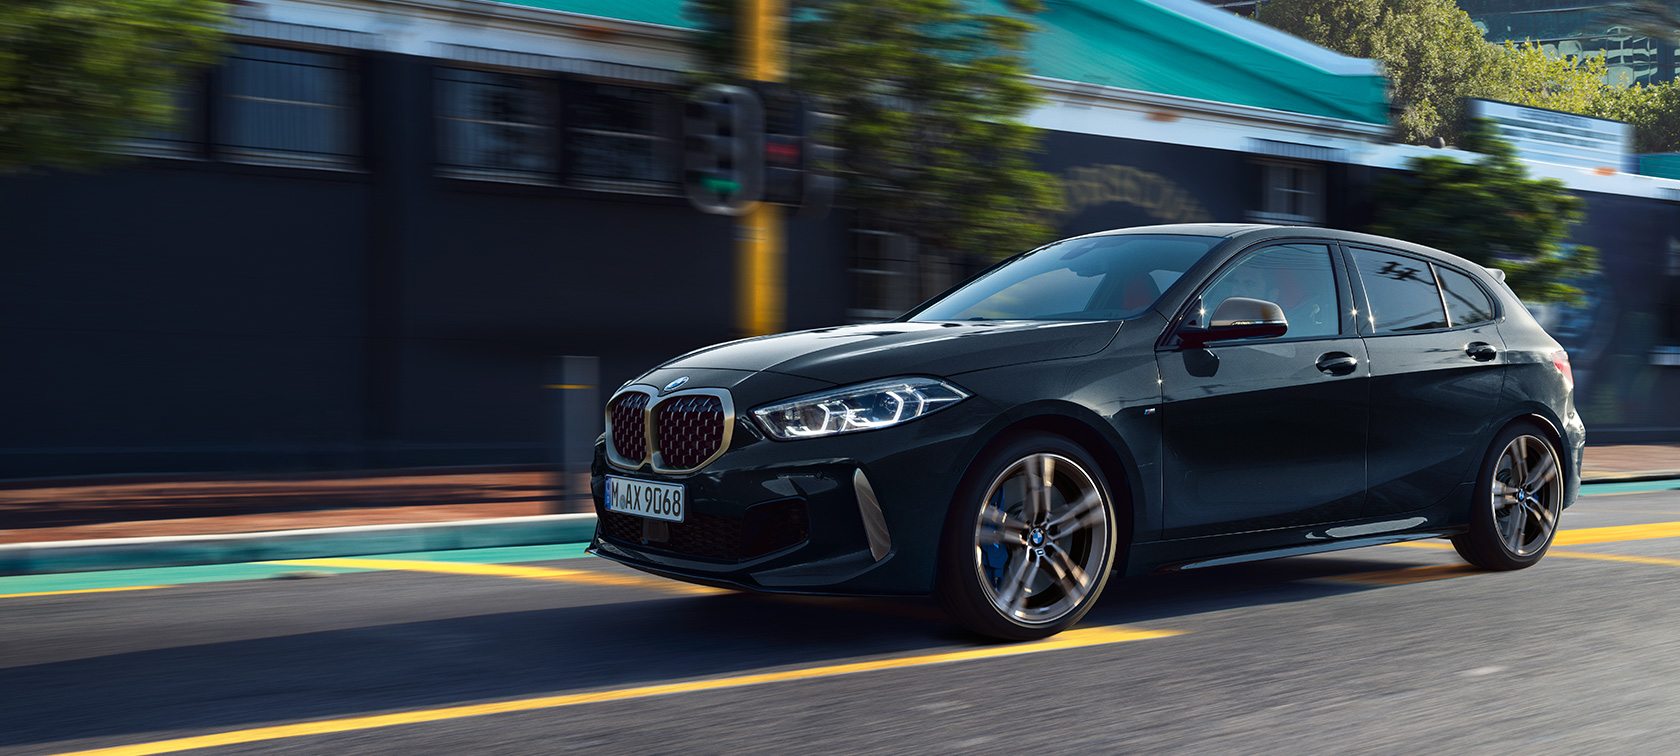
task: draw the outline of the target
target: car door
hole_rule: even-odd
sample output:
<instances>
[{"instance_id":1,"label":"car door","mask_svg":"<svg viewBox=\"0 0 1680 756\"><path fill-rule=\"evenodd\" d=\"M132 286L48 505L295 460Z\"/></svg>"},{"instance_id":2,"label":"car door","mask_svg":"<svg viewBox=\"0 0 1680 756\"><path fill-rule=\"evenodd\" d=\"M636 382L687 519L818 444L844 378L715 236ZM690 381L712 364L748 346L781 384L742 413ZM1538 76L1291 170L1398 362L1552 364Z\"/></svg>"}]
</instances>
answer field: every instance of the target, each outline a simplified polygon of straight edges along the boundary
<instances>
[{"instance_id":1,"label":"car door","mask_svg":"<svg viewBox=\"0 0 1680 756\"><path fill-rule=\"evenodd\" d=\"M1475 466L1483 454L1482 443L1496 412L1506 365L1504 344L1496 329L1496 301L1471 276L1434 261L1392 250L1347 246L1361 311L1358 322L1371 362L1371 420L1368 513L1373 516L1411 512L1439 503L1461 485L1473 482Z\"/></svg>"},{"instance_id":2,"label":"car door","mask_svg":"<svg viewBox=\"0 0 1680 756\"><path fill-rule=\"evenodd\" d=\"M1358 517L1363 506L1367 423L1367 363L1363 341L1356 336L1351 313L1351 293L1339 254L1326 242L1273 243L1245 253L1218 271L1175 322L1156 353L1162 387L1163 537L1168 539L1317 524ZM1177 335L1187 326L1196 326L1229 296L1248 296L1281 305L1290 324L1283 336L1209 342L1203 347L1187 347Z\"/></svg>"}]
</instances>

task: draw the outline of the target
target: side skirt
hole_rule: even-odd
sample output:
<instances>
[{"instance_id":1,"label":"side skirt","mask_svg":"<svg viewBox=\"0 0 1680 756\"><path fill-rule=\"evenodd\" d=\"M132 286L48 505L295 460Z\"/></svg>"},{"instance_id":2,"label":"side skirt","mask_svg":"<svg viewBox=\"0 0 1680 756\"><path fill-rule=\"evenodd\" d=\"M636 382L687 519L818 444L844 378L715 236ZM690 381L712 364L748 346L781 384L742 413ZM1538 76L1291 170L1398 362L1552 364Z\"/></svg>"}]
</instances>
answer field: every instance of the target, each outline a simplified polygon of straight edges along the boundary
<instances>
[{"instance_id":1,"label":"side skirt","mask_svg":"<svg viewBox=\"0 0 1680 756\"><path fill-rule=\"evenodd\" d=\"M1320 524L1309 527L1288 528L1186 539L1135 543L1130 548L1125 570L1127 577L1161 572L1170 572L1434 538L1448 537L1465 532L1468 528L1463 507L1456 507L1449 501L1400 517L1393 516Z\"/></svg>"},{"instance_id":2,"label":"side skirt","mask_svg":"<svg viewBox=\"0 0 1680 756\"><path fill-rule=\"evenodd\" d=\"M1349 539L1333 541L1197 560L1165 564L1152 571L1158 573L1180 571L1279 558L1320 553L1434 538L1444 538L1463 532L1464 527L1452 530L1408 533L1399 535Z\"/></svg>"}]
</instances>

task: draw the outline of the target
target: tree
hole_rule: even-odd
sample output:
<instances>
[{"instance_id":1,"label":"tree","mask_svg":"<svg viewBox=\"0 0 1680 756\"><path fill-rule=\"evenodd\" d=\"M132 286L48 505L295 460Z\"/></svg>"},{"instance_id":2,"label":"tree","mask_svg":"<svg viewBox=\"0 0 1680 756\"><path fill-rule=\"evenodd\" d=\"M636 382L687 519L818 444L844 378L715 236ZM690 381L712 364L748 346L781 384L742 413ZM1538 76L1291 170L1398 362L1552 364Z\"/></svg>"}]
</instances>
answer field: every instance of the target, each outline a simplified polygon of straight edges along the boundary
<instances>
[{"instance_id":1,"label":"tree","mask_svg":"<svg viewBox=\"0 0 1680 756\"><path fill-rule=\"evenodd\" d=\"M1462 98L1478 95L1478 83L1488 70L1500 65L1498 46L1485 42L1467 14L1449 0L1272 0L1261 5L1255 18L1283 31L1347 55L1381 61L1391 82L1391 95L1398 110L1395 122L1398 140L1419 144L1437 135L1452 141L1462 117Z\"/></svg>"},{"instance_id":2,"label":"tree","mask_svg":"<svg viewBox=\"0 0 1680 756\"><path fill-rule=\"evenodd\" d=\"M112 160L114 148L124 140L171 128L175 118L174 95L200 68L212 64L220 52L227 4L219 0L6 0L0 3L0 173L16 173L38 168L84 169Z\"/></svg>"},{"instance_id":3,"label":"tree","mask_svg":"<svg viewBox=\"0 0 1680 756\"><path fill-rule=\"evenodd\" d=\"M1585 110L1576 112L1631 123L1635 128L1634 153L1680 152L1680 79L1656 84L1637 85L1624 88L1610 87Z\"/></svg>"},{"instance_id":4,"label":"tree","mask_svg":"<svg viewBox=\"0 0 1680 756\"><path fill-rule=\"evenodd\" d=\"M1548 56L1539 45L1533 43L1517 44L1507 42L1497 46L1498 53L1489 69L1471 85L1472 96L1529 106L1589 115L1599 100L1621 89L1606 83L1607 66L1601 54L1588 57L1568 56L1559 58Z\"/></svg>"},{"instance_id":5,"label":"tree","mask_svg":"<svg viewBox=\"0 0 1680 756\"><path fill-rule=\"evenodd\" d=\"M791 85L841 116L835 141L844 151L845 197L873 226L914 236L923 249L990 260L1049 239L1052 230L1042 221L1060 199L1052 176L1032 168L1037 134L1018 119L1039 100L1027 77L1024 53L1033 25L1015 16L970 12L961 0L789 0L787 10ZM687 12L703 26L699 45L709 78L738 77L735 29L739 4L730 0L691 0ZM1008 9L1020 15L1039 11L1040 0L1007 0Z\"/></svg>"},{"instance_id":6,"label":"tree","mask_svg":"<svg viewBox=\"0 0 1680 756\"><path fill-rule=\"evenodd\" d=\"M1385 178L1378 186L1379 210L1373 232L1417 242L1459 255L1484 266L1503 269L1513 290L1528 303L1579 302L1581 291L1569 283L1596 270L1596 251L1586 246L1564 247L1569 227L1583 218L1584 201L1568 193L1562 183L1552 179L1530 179L1509 144L1497 138L1488 122L1478 120L1465 131L1465 147L1484 154L1480 160L1466 163L1444 155L1412 159L1408 173Z\"/></svg>"},{"instance_id":7,"label":"tree","mask_svg":"<svg viewBox=\"0 0 1680 756\"><path fill-rule=\"evenodd\" d=\"M1495 44L1484 41L1468 16L1447 0L1271 0L1263 4L1256 17L1273 26L1345 54L1382 60L1391 79L1391 92L1398 110L1396 128L1398 140L1420 144L1436 136L1454 144L1462 140L1463 98L1477 97L1623 121L1636 126L1636 152L1680 151L1680 82L1622 87L1606 84L1606 65L1602 56L1553 58L1537 44ZM1607 7L1606 20L1646 34L1680 42L1680 15L1652 0L1637 0Z\"/></svg>"}]
</instances>

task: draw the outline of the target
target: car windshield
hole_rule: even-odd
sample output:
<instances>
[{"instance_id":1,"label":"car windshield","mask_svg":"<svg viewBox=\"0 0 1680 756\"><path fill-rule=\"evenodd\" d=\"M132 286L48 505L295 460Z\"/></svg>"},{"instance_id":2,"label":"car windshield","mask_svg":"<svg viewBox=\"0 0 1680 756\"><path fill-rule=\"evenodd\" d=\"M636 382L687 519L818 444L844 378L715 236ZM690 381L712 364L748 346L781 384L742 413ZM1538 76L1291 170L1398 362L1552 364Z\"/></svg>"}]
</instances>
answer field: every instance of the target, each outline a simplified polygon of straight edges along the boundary
<instances>
[{"instance_id":1,"label":"car windshield","mask_svg":"<svg viewBox=\"0 0 1680 756\"><path fill-rule=\"evenodd\" d=\"M1083 237L1054 243L1023 254L911 314L909 321L1010 320L1079 320L1122 319L1143 313L1182 275L1224 238L1184 235L1135 234Z\"/></svg>"}]
</instances>

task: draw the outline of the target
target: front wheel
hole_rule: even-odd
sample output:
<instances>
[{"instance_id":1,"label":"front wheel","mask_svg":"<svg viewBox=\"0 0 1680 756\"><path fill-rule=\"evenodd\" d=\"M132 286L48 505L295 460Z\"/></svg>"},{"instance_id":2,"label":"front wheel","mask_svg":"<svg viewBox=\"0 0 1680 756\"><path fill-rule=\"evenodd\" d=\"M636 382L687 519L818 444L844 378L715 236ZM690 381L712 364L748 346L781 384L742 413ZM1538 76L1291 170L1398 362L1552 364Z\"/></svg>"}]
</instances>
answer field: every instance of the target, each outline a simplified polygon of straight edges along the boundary
<instances>
[{"instance_id":1,"label":"front wheel","mask_svg":"<svg viewBox=\"0 0 1680 756\"><path fill-rule=\"evenodd\" d=\"M1075 624L1095 603L1107 581L1116 556L1118 528L1109 489L1098 465L1082 448L1066 439L1048 434L1035 434L1010 441L977 461L959 489L944 531L939 568L939 596L947 612L960 624L980 634L1010 640L1045 638Z\"/></svg>"},{"instance_id":2,"label":"front wheel","mask_svg":"<svg viewBox=\"0 0 1680 756\"><path fill-rule=\"evenodd\" d=\"M1531 425L1520 424L1503 431L1491 446L1478 479L1472 506L1470 531L1452 539L1455 549L1471 564L1490 570L1513 570L1527 567L1539 561L1551 543L1561 518L1564 484L1560 458L1554 445L1544 433Z\"/></svg>"}]
</instances>

